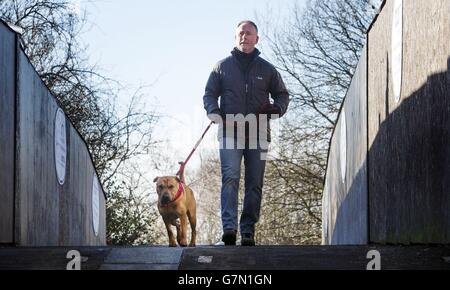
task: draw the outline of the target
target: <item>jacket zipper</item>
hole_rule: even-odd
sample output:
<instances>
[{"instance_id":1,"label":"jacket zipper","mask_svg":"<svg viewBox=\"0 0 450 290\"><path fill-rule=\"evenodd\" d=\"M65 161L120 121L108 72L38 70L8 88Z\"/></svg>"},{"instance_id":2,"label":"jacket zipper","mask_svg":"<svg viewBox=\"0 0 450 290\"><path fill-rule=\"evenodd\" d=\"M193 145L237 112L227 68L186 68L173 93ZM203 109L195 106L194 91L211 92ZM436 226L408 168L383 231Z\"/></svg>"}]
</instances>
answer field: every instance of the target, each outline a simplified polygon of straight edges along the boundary
<instances>
[{"instance_id":1,"label":"jacket zipper","mask_svg":"<svg viewBox=\"0 0 450 290\"><path fill-rule=\"evenodd\" d=\"M249 74L251 70L252 67L256 61L257 57L251 62L250 62L245 71L243 71L245 80L245 104L246 106L245 111L245 115L249 114L248 113L248 102L249 84Z\"/></svg>"},{"instance_id":2,"label":"jacket zipper","mask_svg":"<svg viewBox=\"0 0 450 290\"><path fill-rule=\"evenodd\" d=\"M245 104L246 102L245 115L249 114L248 113L248 111L249 95L248 97L249 89L249 76L251 69L252 65L255 61L254 59L247 67L246 71L244 72L245 84Z\"/></svg>"}]
</instances>

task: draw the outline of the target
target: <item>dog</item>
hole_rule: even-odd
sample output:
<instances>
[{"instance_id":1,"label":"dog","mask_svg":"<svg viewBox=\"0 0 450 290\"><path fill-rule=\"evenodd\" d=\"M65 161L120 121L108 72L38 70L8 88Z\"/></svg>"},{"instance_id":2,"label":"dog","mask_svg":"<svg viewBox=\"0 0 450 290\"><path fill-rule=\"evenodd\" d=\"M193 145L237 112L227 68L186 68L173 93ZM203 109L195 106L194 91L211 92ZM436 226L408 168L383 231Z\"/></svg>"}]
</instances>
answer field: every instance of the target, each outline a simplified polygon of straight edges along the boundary
<instances>
[{"instance_id":1,"label":"dog","mask_svg":"<svg viewBox=\"0 0 450 290\"><path fill-rule=\"evenodd\" d=\"M156 177L153 181L156 185L156 189L158 196L158 209L164 221L167 230L169 241L169 247L177 247L177 241L180 246L185 247L187 246L187 221L189 220L191 231L191 238L189 246L194 248L196 245L196 203L193 191L186 185L183 172L181 172L180 177L174 176ZM172 226L176 226L177 234L176 241L172 230Z\"/></svg>"}]
</instances>

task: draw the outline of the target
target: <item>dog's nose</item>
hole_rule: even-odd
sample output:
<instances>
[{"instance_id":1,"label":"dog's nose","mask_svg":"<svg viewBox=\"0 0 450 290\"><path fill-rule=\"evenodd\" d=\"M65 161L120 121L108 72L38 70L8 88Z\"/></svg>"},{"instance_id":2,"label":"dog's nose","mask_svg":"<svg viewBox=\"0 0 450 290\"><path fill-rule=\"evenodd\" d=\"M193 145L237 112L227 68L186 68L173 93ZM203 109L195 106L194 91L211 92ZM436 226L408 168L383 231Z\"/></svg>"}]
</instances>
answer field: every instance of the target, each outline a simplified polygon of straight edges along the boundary
<instances>
[{"instance_id":1,"label":"dog's nose","mask_svg":"<svg viewBox=\"0 0 450 290\"><path fill-rule=\"evenodd\" d=\"M168 204L170 201L170 196L165 194L163 195L162 195L161 199L161 203L164 204Z\"/></svg>"}]
</instances>

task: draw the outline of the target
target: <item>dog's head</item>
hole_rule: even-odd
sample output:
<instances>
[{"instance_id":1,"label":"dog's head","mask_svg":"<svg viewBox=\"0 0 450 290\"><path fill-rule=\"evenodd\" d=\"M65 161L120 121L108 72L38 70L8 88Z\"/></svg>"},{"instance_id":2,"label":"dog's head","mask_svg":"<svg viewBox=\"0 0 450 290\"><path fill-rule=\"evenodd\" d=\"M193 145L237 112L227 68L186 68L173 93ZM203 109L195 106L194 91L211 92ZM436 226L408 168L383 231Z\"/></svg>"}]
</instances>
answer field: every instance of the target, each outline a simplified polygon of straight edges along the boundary
<instances>
[{"instance_id":1,"label":"dog's head","mask_svg":"<svg viewBox=\"0 0 450 290\"><path fill-rule=\"evenodd\" d=\"M178 191L180 180L178 177L171 176L168 176L164 177L157 177L152 181L156 183L156 189L158 196L158 203L162 205L166 205L168 204L173 200L174 200Z\"/></svg>"}]
</instances>

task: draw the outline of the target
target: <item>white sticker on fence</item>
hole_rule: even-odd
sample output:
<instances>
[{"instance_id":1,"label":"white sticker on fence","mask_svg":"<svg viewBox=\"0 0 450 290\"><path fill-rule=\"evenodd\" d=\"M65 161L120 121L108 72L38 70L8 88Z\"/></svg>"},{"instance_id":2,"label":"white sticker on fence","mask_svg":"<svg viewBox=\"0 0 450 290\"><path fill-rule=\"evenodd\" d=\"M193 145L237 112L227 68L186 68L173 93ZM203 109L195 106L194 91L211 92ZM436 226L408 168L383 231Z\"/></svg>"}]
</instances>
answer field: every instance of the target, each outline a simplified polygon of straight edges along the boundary
<instances>
[{"instance_id":1,"label":"white sticker on fence","mask_svg":"<svg viewBox=\"0 0 450 290\"><path fill-rule=\"evenodd\" d=\"M198 263L207 264L208 264L212 263L213 257L214 256L199 256L198 259Z\"/></svg>"},{"instance_id":2,"label":"white sticker on fence","mask_svg":"<svg viewBox=\"0 0 450 290\"><path fill-rule=\"evenodd\" d=\"M66 121L64 113L61 108L57 108L54 125L54 145L55 163L57 178L60 185L63 185L65 181L66 167L67 148L66 139Z\"/></svg>"},{"instance_id":3,"label":"white sticker on fence","mask_svg":"<svg viewBox=\"0 0 450 290\"><path fill-rule=\"evenodd\" d=\"M96 237L98 235L99 225L99 190L100 188L98 180L96 175L94 171L93 177L92 190L92 213L93 229Z\"/></svg>"},{"instance_id":4,"label":"white sticker on fence","mask_svg":"<svg viewBox=\"0 0 450 290\"><path fill-rule=\"evenodd\" d=\"M402 84L402 71L403 49L403 0L395 0L393 4L392 32L392 48L391 54L392 72L393 88L395 100L397 103L400 101Z\"/></svg>"},{"instance_id":5,"label":"white sticker on fence","mask_svg":"<svg viewBox=\"0 0 450 290\"><path fill-rule=\"evenodd\" d=\"M340 138L340 165L342 182L345 183L346 171L346 163L347 139L346 128L347 130L346 121L346 116L345 111L346 110L342 109L341 116Z\"/></svg>"}]
</instances>

